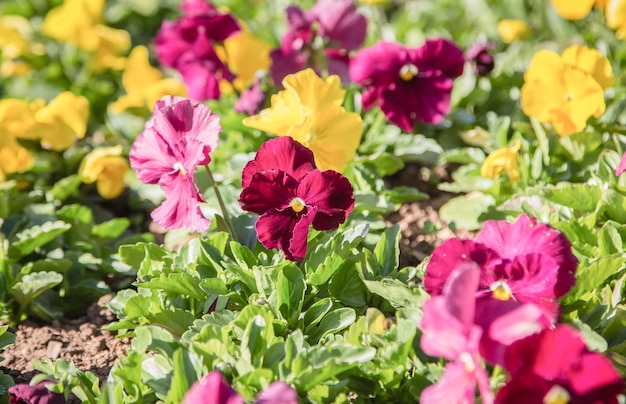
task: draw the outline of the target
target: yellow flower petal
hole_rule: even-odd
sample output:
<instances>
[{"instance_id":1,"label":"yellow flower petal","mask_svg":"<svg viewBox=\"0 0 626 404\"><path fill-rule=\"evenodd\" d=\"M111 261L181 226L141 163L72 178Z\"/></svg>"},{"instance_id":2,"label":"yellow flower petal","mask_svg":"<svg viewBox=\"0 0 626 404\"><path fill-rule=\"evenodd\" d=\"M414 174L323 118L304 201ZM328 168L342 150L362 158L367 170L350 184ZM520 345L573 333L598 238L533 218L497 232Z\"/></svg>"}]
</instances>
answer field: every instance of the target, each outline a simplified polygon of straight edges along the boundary
<instances>
[{"instance_id":1,"label":"yellow flower petal","mask_svg":"<svg viewBox=\"0 0 626 404\"><path fill-rule=\"evenodd\" d=\"M103 198L110 199L115 198L121 194L124 188L124 177L129 168L129 164L125 158L121 156L122 152L122 146L113 146L115 147L99 148L94 150L84 157L79 170L79 175L84 183L91 183L96 182L98 192Z\"/></svg>"},{"instance_id":2,"label":"yellow flower petal","mask_svg":"<svg viewBox=\"0 0 626 404\"><path fill-rule=\"evenodd\" d=\"M53 150L60 151L67 149L72 145L76 137L83 138L86 132L89 109L89 105L87 99L81 96L77 96L70 92L62 92L46 106L38 110L35 114L35 119L40 125L42 146L53 148Z\"/></svg>"},{"instance_id":3,"label":"yellow flower petal","mask_svg":"<svg viewBox=\"0 0 626 404\"><path fill-rule=\"evenodd\" d=\"M7 175L17 172L23 172L31 168L33 164L33 159L28 150L21 146L15 142L0 147L0 171L4 177Z\"/></svg>"},{"instance_id":4,"label":"yellow flower petal","mask_svg":"<svg viewBox=\"0 0 626 404\"><path fill-rule=\"evenodd\" d=\"M26 18L15 15L7 15L3 16L0 16L0 48L2 51L2 58L17 58L28 52L29 44L28 39L32 32L30 24Z\"/></svg>"},{"instance_id":5,"label":"yellow flower petal","mask_svg":"<svg viewBox=\"0 0 626 404\"><path fill-rule=\"evenodd\" d=\"M308 68L295 74L288 75L283 79L282 83L285 88L297 94L300 103L312 110L318 110L330 104L334 104L340 106L343 102L346 91L341 88L341 82L339 76L332 75L325 79L320 78L312 69Z\"/></svg>"},{"instance_id":6,"label":"yellow flower petal","mask_svg":"<svg viewBox=\"0 0 626 404\"><path fill-rule=\"evenodd\" d=\"M149 62L149 54L148 49L144 46L136 46L133 49L127 59L125 69L123 73L122 80L123 86L127 93L141 92L157 82L162 78L162 76L159 70L151 66Z\"/></svg>"},{"instance_id":7,"label":"yellow flower petal","mask_svg":"<svg viewBox=\"0 0 626 404\"><path fill-rule=\"evenodd\" d=\"M256 37L246 30L242 30L237 34L231 36L224 41L224 47L227 63L229 68L237 77L235 85L240 91L246 88L244 87L253 80L257 71L261 70L268 71L271 61L269 54L272 48L271 45Z\"/></svg>"},{"instance_id":8,"label":"yellow flower petal","mask_svg":"<svg viewBox=\"0 0 626 404\"><path fill-rule=\"evenodd\" d=\"M301 123L308 113L309 109L302 106L299 101L297 94L287 90L284 90L271 96L271 107L263 110L259 114L249 117L243 119L243 125L280 136L285 136L292 127Z\"/></svg>"},{"instance_id":9,"label":"yellow flower petal","mask_svg":"<svg viewBox=\"0 0 626 404\"><path fill-rule=\"evenodd\" d=\"M614 81L612 74L612 68L608 59L597 50L581 45L573 45L563 51L562 56L564 63L581 70L591 75L600 85L604 89L610 87Z\"/></svg>"},{"instance_id":10,"label":"yellow flower petal","mask_svg":"<svg viewBox=\"0 0 626 404\"><path fill-rule=\"evenodd\" d=\"M36 131L35 111L43 105L43 101L37 101L30 103L28 101L8 98L0 101L0 128L2 128L0 132L0 147L8 142L12 144L16 137L28 139L35 139L39 137Z\"/></svg>"},{"instance_id":11,"label":"yellow flower petal","mask_svg":"<svg viewBox=\"0 0 626 404\"><path fill-rule=\"evenodd\" d=\"M115 29L104 25L98 24L94 28L99 40L97 48L92 56L91 67L97 72L110 68L114 70L123 70L127 58L119 55L125 54L130 47L131 43L130 35L127 31L120 29Z\"/></svg>"},{"instance_id":12,"label":"yellow flower petal","mask_svg":"<svg viewBox=\"0 0 626 404\"><path fill-rule=\"evenodd\" d=\"M558 14L563 18L571 20L577 20L582 19L588 15L597 0L551 0L552 5L554 6Z\"/></svg>"},{"instance_id":13,"label":"yellow flower petal","mask_svg":"<svg viewBox=\"0 0 626 404\"><path fill-rule=\"evenodd\" d=\"M607 25L610 29L617 30L616 36L621 39L626 39L626 0L608 0L606 4L605 10L605 14Z\"/></svg>"},{"instance_id":14,"label":"yellow flower petal","mask_svg":"<svg viewBox=\"0 0 626 404\"><path fill-rule=\"evenodd\" d=\"M49 11L44 20L42 28L42 32L46 35L60 41L74 44L80 49L87 51L95 51L98 47L100 43L100 39L95 29L95 25L101 22L104 2L104 0L66 0L63 4Z\"/></svg>"},{"instance_id":15,"label":"yellow flower petal","mask_svg":"<svg viewBox=\"0 0 626 404\"><path fill-rule=\"evenodd\" d=\"M481 166L480 172L482 177L493 178L498 178L504 170L507 172L510 181L517 182L520 178L518 159L518 152L521 146L519 140L516 140L514 146L497 149L488 155Z\"/></svg>"},{"instance_id":16,"label":"yellow flower petal","mask_svg":"<svg viewBox=\"0 0 626 404\"><path fill-rule=\"evenodd\" d=\"M498 33L503 42L509 43L526 38L530 33L530 29L526 22L519 20L510 19L506 19L499 22L497 28Z\"/></svg>"}]
</instances>

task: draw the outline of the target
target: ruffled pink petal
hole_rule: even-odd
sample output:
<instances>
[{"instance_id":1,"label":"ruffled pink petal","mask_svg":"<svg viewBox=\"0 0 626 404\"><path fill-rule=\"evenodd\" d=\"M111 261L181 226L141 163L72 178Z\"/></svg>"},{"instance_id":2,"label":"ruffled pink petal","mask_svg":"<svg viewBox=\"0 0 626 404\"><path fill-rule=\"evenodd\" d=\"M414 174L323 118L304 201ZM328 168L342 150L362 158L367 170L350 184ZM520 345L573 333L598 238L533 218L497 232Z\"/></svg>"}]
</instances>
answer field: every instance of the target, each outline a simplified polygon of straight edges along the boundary
<instances>
[{"instance_id":1,"label":"ruffled pink petal","mask_svg":"<svg viewBox=\"0 0 626 404\"><path fill-rule=\"evenodd\" d=\"M215 72L221 68L221 62L213 60L203 60L199 61L191 61L178 64L177 69L180 73L187 88L188 96L192 99L198 101L205 101L211 99L219 99L220 96L219 79Z\"/></svg>"},{"instance_id":2,"label":"ruffled pink petal","mask_svg":"<svg viewBox=\"0 0 626 404\"><path fill-rule=\"evenodd\" d=\"M306 175L315 168L314 161L314 157L312 151L290 137L286 136L271 139L265 142L259 149L254 159L249 162L244 168L242 174L242 185L244 188L249 185L253 175L257 172L268 170L283 170L297 181L299 181Z\"/></svg>"},{"instance_id":3,"label":"ruffled pink petal","mask_svg":"<svg viewBox=\"0 0 626 404\"><path fill-rule=\"evenodd\" d=\"M475 401L476 379L473 373L467 371L462 363L458 362L454 362L446 365L444 373L440 380L435 384L428 387L423 391L420 397L420 402L426 404L448 404L452 403L459 404L473 404ZM487 404L493 401L486 400L482 402Z\"/></svg>"},{"instance_id":4,"label":"ruffled pink petal","mask_svg":"<svg viewBox=\"0 0 626 404\"><path fill-rule=\"evenodd\" d=\"M166 198L160 206L152 212L151 216L156 223L168 230L172 229L185 228L191 232L196 232L203 233L210 227L210 221L204 217L199 206L199 197L197 192L197 188L190 176L184 176L180 175L174 180L170 181L164 189L166 193Z\"/></svg>"},{"instance_id":5,"label":"ruffled pink petal","mask_svg":"<svg viewBox=\"0 0 626 404\"><path fill-rule=\"evenodd\" d=\"M243 189L240 195L239 202L243 210L258 214L263 214L268 211L275 209L282 210L287 209L292 210L289 206L296 196L297 182L290 176L283 171L275 170L267 170L255 173L249 185Z\"/></svg>"},{"instance_id":6,"label":"ruffled pink petal","mask_svg":"<svg viewBox=\"0 0 626 404\"><path fill-rule=\"evenodd\" d=\"M138 179L144 183L151 184L156 184L165 176L174 175L175 171L174 166L177 160L164 140L152 129L146 128L144 132L138 135L131 147L129 155L130 165L136 172Z\"/></svg>"}]
</instances>

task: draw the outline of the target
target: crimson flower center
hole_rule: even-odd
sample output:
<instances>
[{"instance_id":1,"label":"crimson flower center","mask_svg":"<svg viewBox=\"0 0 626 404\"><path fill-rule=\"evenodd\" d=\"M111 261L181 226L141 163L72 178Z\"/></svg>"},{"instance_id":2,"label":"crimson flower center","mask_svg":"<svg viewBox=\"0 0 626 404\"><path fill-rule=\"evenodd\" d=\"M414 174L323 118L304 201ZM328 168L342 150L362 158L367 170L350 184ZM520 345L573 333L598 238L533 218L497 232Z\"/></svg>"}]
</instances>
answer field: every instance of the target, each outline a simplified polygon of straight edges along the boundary
<instances>
[{"instance_id":1,"label":"crimson flower center","mask_svg":"<svg viewBox=\"0 0 626 404\"><path fill-rule=\"evenodd\" d=\"M300 198L296 197L291 201L289 205L295 213L299 213L303 211L306 206L306 203Z\"/></svg>"},{"instance_id":2,"label":"crimson flower center","mask_svg":"<svg viewBox=\"0 0 626 404\"><path fill-rule=\"evenodd\" d=\"M492 296L497 299L503 301L509 300L512 296L512 292L509 286L504 281L500 280L495 282L490 285L490 289L492 292Z\"/></svg>"},{"instance_id":3,"label":"crimson flower center","mask_svg":"<svg viewBox=\"0 0 626 404\"><path fill-rule=\"evenodd\" d=\"M182 164L183 163L177 162L173 165L173 168L179 172L181 176L185 176L186 175L186 171Z\"/></svg>"},{"instance_id":4,"label":"crimson flower center","mask_svg":"<svg viewBox=\"0 0 626 404\"><path fill-rule=\"evenodd\" d=\"M418 74L418 67L410 63L406 63L408 64L403 65L399 72L399 75L402 80L407 81L411 80L412 79Z\"/></svg>"},{"instance_id":5,"label":"crimson flower center","mask_svg":"<svg viewBox=\"0 0 626 404\"><path fill-rule=\"evenodd\" d=\"M566 404L570 402L571 397L569 393L568 393L566 389L559 385L554 385L543 398L543 404Z\"/></svg>"}]
</instances>

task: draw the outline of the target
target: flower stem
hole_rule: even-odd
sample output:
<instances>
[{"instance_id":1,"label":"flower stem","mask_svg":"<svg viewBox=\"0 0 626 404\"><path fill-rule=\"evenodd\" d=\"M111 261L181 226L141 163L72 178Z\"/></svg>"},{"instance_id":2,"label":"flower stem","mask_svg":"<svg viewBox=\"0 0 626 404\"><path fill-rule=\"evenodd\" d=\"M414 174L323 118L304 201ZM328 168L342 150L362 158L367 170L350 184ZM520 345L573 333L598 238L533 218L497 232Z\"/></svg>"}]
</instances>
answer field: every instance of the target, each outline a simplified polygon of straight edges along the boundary
<instances>
[{"instance_id":1,"label":"flower stem","mask_svg":"<svg viewBox=\"0 0 626 404\"><path fill-rule=\"evenodd\" d=\"M208 175L208 177L211 183L215 193L217 199L228 231L232 239L236 241L233 225L220 192L216 182L209 168L208 164L204 166Z\"/></svg>"}]
</instances>

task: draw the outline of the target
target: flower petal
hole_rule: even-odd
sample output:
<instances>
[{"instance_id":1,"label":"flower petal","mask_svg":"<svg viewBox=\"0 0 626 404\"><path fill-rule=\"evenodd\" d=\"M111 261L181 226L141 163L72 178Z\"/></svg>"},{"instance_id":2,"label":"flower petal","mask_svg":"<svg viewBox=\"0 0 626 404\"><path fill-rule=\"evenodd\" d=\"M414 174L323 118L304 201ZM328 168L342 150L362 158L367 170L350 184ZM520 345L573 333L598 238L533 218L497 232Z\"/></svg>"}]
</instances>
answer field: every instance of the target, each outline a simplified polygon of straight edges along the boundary
<instances>
[{"instance_id":1,"label":"flower petal","mask_svg":"<svg viewBox=\"0 0 626 404\"><path fill-rule=\"evenodd\" d=\"M318 212L312 226L317 230L328 230L336 228L345 221L350 211L352 211L354 204L354 199L352 187L349 181L344 176L337 172L333 171L324 171L314 170L304 177L298 186L297 195L309 206L315 206Z\"/></svg>"},{"instance_id":2,"label":"flower petal","mask_svg":"<svg viewBox=\"0 0 626 404\"><path fill-rule=\"evenodd\" d=\"M151 216L156 223L166 229L176 229L184 227L191 232L197 232L202 233L207 230L210 225L210 221L204 217L198 203L202 199L198 194L197 188L191 176L185 176L179 175L172 178L164 188L166 194L166 198L160 206L152 212Z\"/></svg>"},{"instance_id":3,"label":"flower petal","mask_svg":"<svg viewBox=\"0 0 626 404\"><path fill-rule=\"evenodd\" d=\"M280 170L265 170L256 172L247 186L243 188L239 200L242 209L258 214L263 214L273 209L283 210L287 209L291 210L289 206L292 200L297 196L296 192L298 184L296 180L285 172Z\"/></svg>"}]
</instances>

